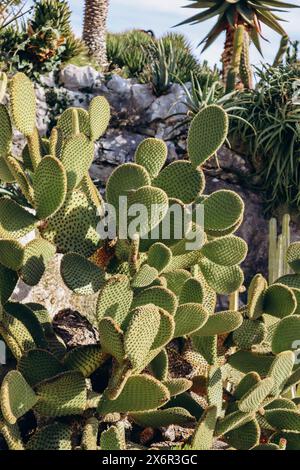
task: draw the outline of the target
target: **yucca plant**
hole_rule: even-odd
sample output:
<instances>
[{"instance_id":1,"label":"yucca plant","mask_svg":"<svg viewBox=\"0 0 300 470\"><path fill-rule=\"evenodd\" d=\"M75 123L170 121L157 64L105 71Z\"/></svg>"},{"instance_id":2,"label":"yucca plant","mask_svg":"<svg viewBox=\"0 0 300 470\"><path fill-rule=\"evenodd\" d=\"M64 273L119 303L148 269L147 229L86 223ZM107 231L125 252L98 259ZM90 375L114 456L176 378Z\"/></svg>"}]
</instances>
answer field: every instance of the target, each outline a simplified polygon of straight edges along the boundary
<instances>
[{"instance_id":1,"label":"yucca plant","mask_svg":"<svg viewBox=\"0 0 300 470\"><path fill-rule=\"evenodd\" d=\"M249 43L250 38L261 54L260 36L262 38L262 24L266 25L282 36L286 36L286 32L280 24L281 20L276 13L286 11L281 8L287 9L299 7L299 5L277 0L236 0L232 1L220 0L204 1L206 0L190 0L190 3L185 7L199 10L201 11L179 24L184 25L190 23L194 25L208 20L213 17L217 17L217 20L211 31L207 34L200 44L204 43L203 51L210 46L222 32L226 33L225 45L222 56L224 84L226 83L228 75L231 69L235 67L237 61L240 71L240 78L246 87L252 88L252 74L249 59ZM241 43L240 48L235 48L234 43L240 41ZM231 81L233 77L228 77ZM240 35L240 39L236 36Z\"/></svg>"}]
</instances>

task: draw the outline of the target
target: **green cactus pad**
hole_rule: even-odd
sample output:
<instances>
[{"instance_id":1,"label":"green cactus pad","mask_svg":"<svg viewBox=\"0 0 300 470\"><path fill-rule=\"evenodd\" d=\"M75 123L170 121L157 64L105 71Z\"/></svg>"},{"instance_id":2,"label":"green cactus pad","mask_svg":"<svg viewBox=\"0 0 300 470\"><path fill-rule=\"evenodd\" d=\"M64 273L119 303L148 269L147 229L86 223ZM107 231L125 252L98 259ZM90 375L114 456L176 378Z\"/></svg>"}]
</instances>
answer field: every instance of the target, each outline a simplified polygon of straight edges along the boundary
<instances>
[{"instance_id":1,"label":"green cactus pad","mask_svg":"<svg viewBox=\"0 0 300 470\"><path fill-rule=\"evenodd\" d=\"M2 413L6 421L10 424L15 424L18 418L19 418L29 411L37 402L37 397L32 389L21 374L20 372L14 370L7 373L3 380L0 391L0 401Z\"/></svg>"},{"instance_id":2,"label":"green cactus pad","mask_svg":"<svg viewBox=\"0 0 300 470\"><path fill-rule=\"evenodd\" d=\"M261 380L260 375L255 372L249 372L241 379L235 390L234 395L237 400L240 400L248 391L250 389L255 385Z\"/></svg>"},{"instance_id":3,"label":"green cactus pad","mask_svg":"<svg viewBox=\"0 0 300 470\"><path fill-rule=\"evenodd\" d=\"M254 320L258 318L263 314L264 308L264 294L267 287L267 282L262 275L258 274L252 279L249 287L248 294L248 302L247 311L248 317Z\"/></svg>"},{"instance_id":4,"label":"green cactus pad","mask_svg":"<svg viewBox=\"0 0 300 470\"><path fill-rule=\"evenodd\" d=\"M239 411L236 411L226 415L224 418L219 420L216 426L215 436L223 436L227 433L235 429L237 429L244 425L250 421L254 418L255 414L254 412L247 413Z\"/></svg>"},{"instance_id":5,"label":"green cactus pad","mask_svg":"<svg viewBox=\"0 0 300 470\"><path fill-rule=\"evenodd\" d=\"M203 255L211 261L217 264L225 266L231 266L239 264L244 261L247 254L247 250L248 248L246 242L240 238L233 235L229 235L209 242L205 244L201 250L201 254Z\"/></svg>"},{"instance_id":6,"label":"green cactus pad","mask_svg":"<svg viewBox=\"0 0 300 470\"><path fill-rule=\"evenodd\" d=\"M236 226L243 217L244 208L244 204L240 196L234 192L229 190L218 190L213 193L203 200L204 209L204 224L205 232L213 236L223 236L234 231L236 230Z\"/></svg>"},{"instance_id":7,"label":"green cactus pad","mask_svg":"<svg viewBox=\"0 0 300 470\"><path fill-rule=\"evenodd\" d=\"M30 333L21 321L3 310L0 326L0 334L16 359L19 360L25 352L36 347L35 343Z\"/></svg>"},{"instance_id":8,"label":"green cactus pad","mask_svg":"<svg viewBox=\"0 0 300 470\"><path fill-rule=\"evenodd\" d=\"M183 304L178 307L174 317L175 321L175 330L174 337L178 337L186 335L193 333L201 328L206 322L208 318L208 314L201 304L191 303L186 303L188 304Z\"/></svg>"},{"instance_id":9,"label":"green cactus pad","mask_svg":"<svg viewBox=\"0 0 300 470\"><path fill-rule=\"evenodd\" d=\"M27 285L34 286L38 284L40 280L43 275L48 264L54 256L56 251L56 247L51 243L46 240L40 239L42 238L38 238L33 240L26 245L24 249L24 259L22 268L20 272L20 275L22 279Z\"/></svg>"},{"instance_id":10,"label":"green cactus pad","mask_svg":"<svg viewBox=\"0 0 300 470\"><path fill-rule=\"evenodd\" d=\"M238 290L242 285L244 280L244 276L242 271L239 266L221 266L214 263L204 258L199 264L202 273L205 279L209 286L213 289L219 294L229 294Z\"/></svg>"},{"instance_id":11,"label":"green cactus pad","mask_svg":"<svg viewBox=\"0 0 300 470\"><path fill-rule=\"evenodd\" d=\"M145 236L155 228L158 226L165 216L168 210L168 198L165 192L159 188L155 188L150 186L144 186L129 194L128 201L128 211L132 211L136 206L137 210L138 220L136 231L141 237ZM133 218L129 217L129 223L133 223L136 216L133 216ZM139 213L139 210L137 205L140 205L145 209Z\"/></svg>"},{"instance_id":12,"label":"green cactus pad","mask_svg":"<svg viewBox=\"0 0 300 470\"><path fill-rule=\"evenodd\" d=\"M24 249L22 245L16 240L0 239L0 263L7 268L17 271L22 266L24 257Z\"/></svg>"},{"instance_id":13,"label":"green cactus pad","mask_svg":"<svg viewBox=\"0 0 300 470\"><path fill-rule=\"evenodd\" d=\"M272 395L279 395L288 379L290 378L293 371L295 360L295 354L291 351L285 351L278 354L277 355L274 360L269 371L269 376L273 378L274 382L274 387L272 391Z\"/></svg>"},{"instance_id":14,"label":"green cactus pad","mask_svg":"<svg viewBox=\"0 0 300 470\"><path fill-rule=\"evenodd\" d=\"M19 451L23 451L24 450L24 446L22 441L22 437L20 433L19 427L17 423L13 425L6 423L0 421L0 432L4 438L9 450Z\"/></svg>"},{"instance_id":15,"label":"green cactus pad","mask_svg":"<svg viewBox=\"0 0 300 470\"><path fill-rule=\"evenodd\" d=\"M99 345L95 344L90 344L86 345L80 346L67 352L62 361L64 366L68 369L81 372L84 377L88 377L97 369L102 365L106 358L106 356L101 349Z\"/></svg>"},{"instance_id":16,"label":"green cactus pad","mask_svg":"<svg viewBox=\"0 0 300 470\"><path fill-rule=\"evenodd\" d=\"M133 300L132 307L133 308L148 304L153 304L158 307L168 312L173 316L175 312L177 307L177 300L175 294L167 288L158 286L153 286L155 287L150 287L135 295Z\"/></svg>"},{"instance_id":17,"label":"green cactus pad","mask_svg":"<svg viewBox=\"0 0 300 470\"><path fill-rule=\"evenodd\" d=\"M15 127L23 134L26 136L30 136L34 131L36 119L36 101L33 84L25 74L21 73L15 74L10 83L10 88L11 104L10 102L12 116Z\"/></svg>"},{"instance_id":18,"label":"green cactus pad","mask_svg":"<svg viewBox=\"0 0 300 470\"><path fill-rule=\"evenodd\" d=\"M293 343L299 341L300 335L300 315L294 315L284 318L277 324L272 340L272 352L275 354L292 349L294 348ZM297 342L297 349L299 346Z\"/></svg>"},{"instance_id":19,"label":"green cactus pad","mask_svg":"<svg viewBox=\"0 0 300 470\"><path fill-rule=\"evenodd\" d=\"M81 449L83 450L90 451L94 451L98 450L97 446L97 442L99 426L99 422L97 418L93 417L92 417L88 419L87 420L84 426L81 443Z\"/></svg>"},{"instance_id":20,"label":"green cactus pad","mask_svg":"<svg viewBox=\"0 0 300 470\"><path fill-rule=\"evenodd\" d=\"M54 355L47 351L42 349L33 349L26 352L18 362L18 369L19 371L30 385L33 387L40 382L53 377L62 372L65 371L65 367Z\"/></svg>"},{"instance_id":21,"label":"green cactus pad","mask_svg":"<svg viewBox=\"0 0 300 470\"><path fill-rule=\"evenodd\" d=\"M202 303L204 298L203 285L200 280L199 280L195 278L189 278L184 283L180 293L179 303L182 304L191 302L194 303Z\"/></svg>"},{"instance_id":22,"label":"green cactus pad","mask_svg":"<svg viewBox=\"0 0 300 470\"><path fill-rule=\"evenodd\" d=\"M299 367L294 370L294 371L290 376L286 382L285 385L285 390L287 390L291 387L298 384L300 381L300 367Z\"/></svg>"},{"instance_id":23,"label":"green cactus pad","mask_svg":"<svg viewBox=\"0 0 300 470\"><path fill-rule=\"evenodd\" d=\"M147 171L142 166L132 163L126 163L116 168L111 175L108 180L106 187L106 199L108 203L113 205L117 211L119 207L119 200L120 196L128 196L130 191L135 190L144 186L147 186L151 184L151 180L149 175Z\"/></svg>"},{"instance_id":24,"label":"green cactus pad","mask_svg":"<svg viewBox=\"0 0 300 470\"><path fill-rule=\"evenodd\" d=\"M253 451L272 451L281 450L278 445L271 443L267 443L269 444L260 444L252 448Z\"/></svg>"},{"instance_id":25,"label":"green cactus pad","mask_svg":"<svg viewBox=\"0 0 300 470\"><path fill-rule=\"evenodd\" d=\"M80 255L75 253L68 253L62 258L60 271L64 282L70 290L80 295L91 295L97 293L104 284L105 280L105 275L104 271L92 262Z\"/></svg>"},{"instance_id":26,"label":"green cactus pad","mask_svg":"<svg viewBox=\"0 0 300 470\"><path fill-rule=\"evenodd\" d=\"M72 433L72 427L62 423L53 423L48 425L37 430L35 434L31 437L26 446L26 449L32 451L38 450L47 451L68 450L72 450L72 445L71 441Z\"/></svg>"},{"instance_id":27,"label":"green cactus pad","mask_svg":"<svg viewBox=\"0 0 300 470\"><path fill-rule=\"evenodd\" d=\"M67 179L66 172L63 165L57 158L49 156L45 156L39 164L34 174L33 180L34 194L34 198L37 212L37 216L41 219L45 219L53 215L63 204L66 196L67 188Z\"/></svg>"},{"instance_id":28,"label":"green cactus pad","mask_svg":"<svg viewBox=\"0 0 300 470\"><path fill-rule=\"evenodd\" d=\"M55 417L81 414L85 411L87 396L85 380L82 374L76 371L70 371L68 372L64 372L52 378L40 383L36 388L36 392L38 397L38 401L35 407L36 412L44 416L51 417Z\"/></svg>"},{"instance_id":29,"label":"green cactus pad","mask_svg":"<svg viewBox=\"0 0 300 470\"><path fill-rule=\"evenodd\" d=\"M135 162L140 165L144 167L148 172L151 178L157 177L160 171L166 162L168 150L165 142L160 139L154 138L147 138L140 143L135 153Z\"/></svg>"},{"instance_id":30,"label":"green cactus pad","mask_svg":"<svg viewBox=\"0 0 300 470\"><path fill-rule=\"evenodd\" d=\"M65 144L62 152L61 161L66 171L67 177L67 183L68 191L70 191L79 185L79 184L88 171L90 167L94 157L94 147L92 142L86 137L82 133L67 140Z\"/></svg>"},{"instance_id":31,"label":"green cactus pad","mask_svg":"<svg viewBox=\"0 0 300 470\"><path fill-rule=\"evenodd\" d=\"M97 96L92 99L89 106L89 112L90 134L90 140L94 141L98 140L105 132L108 126L110 119L110 107L108 102L105 97L101 96Z\"/></svg>"},{"instance_id":32,"label":"green cactus pad","mask_svg":"<svg viewBox=\"0 0 300 470\"><path fill-rule=\"evenodd\" d=\"M131 289L129 279L124 275L116 275L108 280L100 291L96 308L96 315L98 322L104 317L110 317L114 319L117 324L122 325L129 312L133 297L133 293Z\"/></svg>"},{"instance_id":33,"label":"green cactus pad","mask_svg":"<svg viewBox=\"0 0 300 470\"><path fill-rule=\"evenodd\" d=\"M124 340L125 352L134 369L138 369L143 363L143 362L150 350L158 333L160 325L160 316L158 308L154 305L149 304L141 307L138 307L130 313L130 320L125 335Z\"/></svg>"},{"instance_id":34,"label":"green cactus pad","mask_svg":"<svg viewBox=\"0 0 300 470\"><path fill-rule=\"evenodd\" d=\"M120 395L115 400L109 400L105 391L101 398L98 407L98 414L105 415L114 412L133 412L153 410L158 408L167 403L170 398L169 390L161 383L151 376L145 374L143 375L138 375L129 377Z\"/></svg>"},{"instance_id":35,"label":"green cactus pad","mask_svg":"<svg viewBox=\"0 0 300 470\"><path fill-rule=\"evenodd\" d=\"M213 442L213 437L216 424L217 420L217 409L215 406L211 406L206 409L197 425L193 435L191 439L191 446L192 450L211 450Z\"/></svg>"},{"instance_id":36,"label":"green cactus pad","mask_svg":"<svg viewBox=\"0 0 300 470\"><path fill-rule=\"evenodd\" d=\"M207 380L207 399L209 406L216 406L217 410L217 415L220 416L222 411L223 399L223 390L222 371L220 367L214 366L209 368Z\"/></svg>"},{"instance_id":37,"label":"green cactus pad","mask_svg":"<svg viewBox=\"0 0 300 470\"><path fill-rule=\"evenodd\" d=\"M37 219L30 213L13 200L3 196L0 200L0 237L5 239L12 238L18 239L24 236L30 232L34 229L37 222Z\"/></svg>"},{"instance_id":38,"label":"green cactus pad","mask_svg":"<svg viewBox=\"0 0 300 470\"><path fill-rule=\"evenodd\" d=\"M264 300L263 304L264 312L279 318L282 318L290 315L294 313L296 309L297 303L295 296L292 290L288 287L284 285L276 283L267 288L264 294Z\"/></svg>"},{"instance_id":39,"label":"green cactus pad","mask_svg":"<svg viewBox=\"0 0 300 470\"><path fill-rule=\"evenodd\" d=\"M5 183L11 183L15 182L15 178L11 171L11 170L6 159L2 157L0 157L0 180Z\"/></svg>"},{"instance_id":40,"label":"green cactus pad","mask_svg":"<svg viewBox=\"0 0 300 470\"><path fill-rule=\"evenodd\" d=\"M161 381L167 380L168 372L168 367L169 363L168 359L168 355L165 349L162 349L160 353L151 361L150 365L150 369L155 377L156 378Z\"/></svg>"},{"instance_id":41,"label":"green cactus pad","mask_svg":"<svg viewBox=\"0 0 300 470\"><path fill-rule=\"evenodd\" d=\"M216 365L217 361L217 356L218 336L208 336L204 337L192 335L192 341L193 349L200 355L199 362L202 363L204 359L208 364L212 366Z\"/></svg>"},{"instance_id":42,"label":"green cactus pad","mask_svg":"<svg viewBox=\"0 0 300 470\"><path fill-rule=\"evenodd\" d=\"M255 418L237 429L233 430L225 435L226 442L231 446L237 450L249 450L259 444L260 436L261 435L260 426Z\"/></svg>"},{"instance_id":43,"label":"green cactus pad","mask_svg":"<svg viewBox=\"0 0 300 470\"><path fill-rule=\"evenodd\" d=\"M285 432L289 432L300 433L300 414L298 410L274 409L276 410L266 410L264 416L268 423L274 428L281 431Z\"/></svg>"},{"instance_id":44,"label":"green cactus pad","mask_svg":"<svg viewBox=\"0 0 300 470\"><path fill-rule=\"evenodd\" d=\"M117 425L112 426L107 430L102 432L100 440L100 446L101 450L118 451L126 449L125 432L124 425L121 423L117 423Z\"/></svg>"},{"instance_id":45,"label":"green cactus pad","mask_svg":"<svg viewBox=\"0 0 300 470\"><path fill-rule=\"evenodd\" d=\"M286 259L289 264L293 270L297 273L300 273L300 242L294 242L289 245L286 255Z\"/></svg>"},{"instance_id":46,"label":"green cactus pad","mask_svg":"<svg viewBox=\"0 0 300 470\"><path fill-rule=\"evenodd\" d=\"M203 164L205 161L217 152L224 142L227 136L229 123L228 115L220 106L214 105L210 105L201 110L194 118L191 124L188 135L188 152L192 165L196 168Z\"/></svg>"},{"instance_id":47,"label":"green cactus pad","mask_svg":"<svg viewBox=\"0 0 300 470\"><path fill-rule=\"evenodd\" d=\"M6 157L6 156L10 150L12 143L12 129L10 117L8 112L6 108L3 104L0 104L0 121L1 125L0 136L0 156L1 158Z\"/></svg>"},{"instance_id":48,"label":"green cactus pad","mask_svg":"<svg viewBox=\"0 0 300 470\"><path fill-rule=\"evenodd\" d=\"M65 253L74 252L86 257L91 256L99 246L100 242L100 237L96 230L99 219L97 212L97 208L91 205L86 195L81 191L77 190L70 193L61 209L50 218L45 226L40 228L41 235L47 240L57 246L58 252Z\"/></svg>"},{"instance_id":49,"label":"green cactus pad","mask_svg":"<svg viewBox=\"0 0 300 470\"><path fill-rule=\"evenodd\" d=\"M172 257L172 253L170 249L162 243L157 243L153 244L150 248L148 252L148 263L150 266L155 268L160 273L167 267L170 262Z\"/></svg>"},{"instance_id":50,"label":"green cactus pad","mask_svg":"<svg viewBox=\"0 0 300 470\"><path fill-rule=\"evenodd\" d=\"M218 312L209 316L207 321L204 326L199 329L195 334L197 336L207 336L222 335L233 331L238 329L241 325L243 321L243 317L239 312L233 311L221 311L223 312Z\"/></svg>"},{"instance_id":51,"label":"green cactus pad","mask_svg":"<svg viewBox=\"0 0 300 470\"><path fill-rule=\"evenodd\" d=\"M12 174L21 191L27 200L33 205L34 203L34 198L33 189L28 178L25 173L21 165L16 158L15 158L11 156L7 156L6 159L7 163Z\"/></svg>"},{"instance_id":52,"label":"green cactus pad","mask_svg":"<svg viewBox=\"0 0 300 470\"><path fill-rule=\"evenodd\" d=\"M274 386L274 381L272 377L267 377L251 387L245 395L239 400L238 405L239 410L245 413L255 412L260 409L264 401L271 392Z\"/></svg>"},{"instance_id":53,"label":"green cactus pad","mask_svg":"<svg viewBox=\"0 0 300 470\"><path fill-rule=\"evenodd\" d=\"M160 349L165 346L170 342L174 335L175 328L175 324L174 317L166 311L162 309L159 309L160 319L160 324L158 332L151 349L157 354Z\"/></svg>"},{"instance_id":54,"label":"green cactus pad","mask_svg":"<svg viewBox=\"0 0 300 470\"><path fill-rule=\"evenodd\" d=\"M124 343L124 336L122 331L117 323L111 317L105 317L100 320L98 327L100 343L103 351L113 356L120 363L124 360L125 356Z\"/></svg>"},{"instance_id":55,"label":"green cactus pad","mask_svg":"<svg viewBox=\"0 0 300 470\"><path fill-rule=\"evenodd\" d=\"M196 198L202 194L205 186L205 178L201 169L196 169L188 162L184 160L179 160L170 164L160 172L158 176L153 181L153 185L160 188L165 191L168 197L179 199L185 204L191 204Z\"/></svg>"},{"instance_id":56,"label":"green cactus pad","mask_svg":"<svg viewBox=\"0 0 300 470\"><path fill-rule=\"evenodd\" d=\"M274 359L274 356L265 354L261 354L249 351L238 351L228 358L228 362L231 366L241 372L246 374L253 371L257 373L262 376L266 376L269 371Z\"/></svg>"},{"instance_id":57,"label":"green cactus pad","mask_svg":"<svg viewBox=\"0 0 300 470\"><path fill-rule=\"evenodd\" d=\"M234 331L233 336L233 341L239 348L244 349L249 349L253 346L261 344L265 339L267 334L267 330L265 324L257 320L244 320L240 327Z\"/></svg>"},{"instance_id":58,"label":"green cactus pad","mask_svg":"<svg viewBox=\"0 0 300 470\"><path fill-rule=\"evenodd\" d=\"M278 433L274 433L272 437L272 441L277 443L278 444L279 444L281 439L283 439L287 442L286 446L286 450L299 450L300 448L300 438L299 433L289 432L291 433L285 432L287 433L281 432L276 432Z\"/></svg>"},{"instance_id":59,"label":"green cactus pad","mask_svg":"<svg viewBox=\"0 0 300 470\"><path fill-rule=\"evenodd\" d=\"M168 389L170 393L171 397L179 395L189 390L192 386L193 382L190 380L183 378L174 378L172 379L164 380L163 383Z\"/></svg>"},{"instance_id":60,"label":"green cactus pad","mask_svg":"<svg viewBox=\"0 0 300 470\"><path fill-rule=\"evenodd\" d=\"M71 107L64 111L59 118L57 122L57 127L62 133L63 140L70 139L74 134L73 122L74 112L75 111L78 117L79 127L79 132L87 136L88 137L90 133L89 119L89 115L87 111L81 108L77 108Z\"/></svg>"},{"instance_id":61,"label":"green cactus pad","mask_svg":"<svg viewBox=\"0 0 300 470\"><path fill-rule=\"evenodd\" d=\"M132 280L131 284L133 288L142 288L150 286L157 278L158 276L158 270L152 267L147 264L144 264L134 276Z\"/></svg>"},{"instance_id":62,"label":"green cactus pad","mask_svg":"<svg viewBox=\"0 0 300 470\"><path fill-rule=\"evenodd\" d=\"M195 419L188 411L183 408L177 407L167 409L134 413L130 415L135 422L141 426L146 427L158 428L162 427L166 427L172 425L185 426L194 423Z\"/></svg>"},{"instance_id":63,"label":"green cactus pad","mask_svg":"<svg viewBox=\"0 0 300 470\"><path fill-rule=\"evenodd\" d=\"M186 280L190 278L191 278L191 273L183 269L176 269L169 272L164 273L161 277L161 279L165 280L167 284L167 288L173 292L176 296L180 296L181 291Z\"/></svg>"}]
</instances>

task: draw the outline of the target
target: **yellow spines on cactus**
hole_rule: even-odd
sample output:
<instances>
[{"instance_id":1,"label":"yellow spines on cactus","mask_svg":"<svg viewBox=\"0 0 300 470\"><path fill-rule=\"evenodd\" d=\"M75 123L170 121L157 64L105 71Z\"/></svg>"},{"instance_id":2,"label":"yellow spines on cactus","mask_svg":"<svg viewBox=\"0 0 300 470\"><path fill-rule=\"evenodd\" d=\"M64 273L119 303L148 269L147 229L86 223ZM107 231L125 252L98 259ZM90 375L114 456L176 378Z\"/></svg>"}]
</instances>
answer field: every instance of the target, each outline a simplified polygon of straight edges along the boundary
<instances>
[{"instance_id":1,"label":"yellow spines on cactus","mask_svg":"<svg viewBox=\"0 0 300 470\"><path fill-rule=\"evenodd\" d=\"M17 129L27 137L29 137L34 132L36 119L36 99L33 85L26 75L23 73L17 73L10 82L11 109L13 122Z\"/></svg>"}]
</instances>

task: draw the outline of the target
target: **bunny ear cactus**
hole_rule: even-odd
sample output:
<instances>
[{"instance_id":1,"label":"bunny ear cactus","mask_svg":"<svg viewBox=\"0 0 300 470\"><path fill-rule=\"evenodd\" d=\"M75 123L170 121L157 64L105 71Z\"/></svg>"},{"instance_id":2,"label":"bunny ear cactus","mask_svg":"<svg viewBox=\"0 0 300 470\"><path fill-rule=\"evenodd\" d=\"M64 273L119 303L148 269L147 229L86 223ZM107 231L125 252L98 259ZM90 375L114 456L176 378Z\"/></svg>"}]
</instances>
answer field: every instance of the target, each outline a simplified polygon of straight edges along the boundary
<instances>
[{"instance_id":1,"label":"bunny ear cactus","mask_svg":"<svg viewBox=\"0 0 300 470\"><path fill-rule=\"evenodd\" d=\"M235 233L243 221L244 203L234 191L222 190L206 195L202 164L216 153L227 137L228 116L220 106L207 106L193 119L188 136L188 158L166 165L168 149L164 141L156 138L145 139L136 150L135 162L122 164L112 173L107 183L105 199L116 211L116 232L103 237L97 226L106 217L104 203L87 172L94 156L94 142L104 134L110 119L109 105L104 97L93 98L88 110L73 107L62 114L48 141L40 137L35 124L36 107L33 86L23 74L18 74L9 82L10 108L0 105L0 176L2 180L15 182L28 201L26 208L7 197L0 198L0 335L8 349L9 365L0 376L0 431L10 449L47 450L71 450L77 444L84 450L122 450L133 447L131 442L126 443L124 423L126 419L140 428L159 428L171 425L188 426L195 429L185 445L194 450L210 450L220 441L235 449L300 448L300 441L296 438L300 420L295 392L300 380L300 368L296 365L293 351L300 334L300 288L298 244L289 245L288 216L284 218L282 237L278 240L273 221L270 226L270 252L275 251L277 260L268 283L261 275L255 276L249 287L246 306L240 307L239 296L244 280L240 266L247 254L247 245ZM92 343L69 348L64 344L43 305L21 304L9 301L19 279L31 287L38 284L51 260L57 253L61 255L60 272L65 285L76 295L95 298L93 325L97 330L97 339ZM37 424L29 439L22 441L19 425L29 411L37 417ZM13 126L25 135L27 142L20 157L11 156ZM215 313L218 294L230 295L230 308ZM147 208L131 232L136 207ZM197 204L201 204L203 220L198 219ZM184 231L177 230L190 214ZM31 234L33 239L25 244L23 237ZM280 447L279 442L283 437L286 443Z\"/></svg>"}]
</instances>

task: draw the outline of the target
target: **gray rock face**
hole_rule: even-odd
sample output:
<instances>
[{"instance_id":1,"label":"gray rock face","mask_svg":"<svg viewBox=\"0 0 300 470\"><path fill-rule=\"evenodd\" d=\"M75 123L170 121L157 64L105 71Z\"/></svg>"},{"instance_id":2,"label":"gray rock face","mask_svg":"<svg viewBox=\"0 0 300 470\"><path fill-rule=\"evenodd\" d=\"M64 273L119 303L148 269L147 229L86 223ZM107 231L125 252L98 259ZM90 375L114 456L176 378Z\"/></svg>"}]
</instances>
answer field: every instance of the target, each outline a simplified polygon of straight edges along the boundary
<instances>
[{"instance_id":1,"label":"gray rock face","mask_svg":"<svg viewBox=\"0 0 300 470\"><path fill-rule=\"evenodd\" d=\"M101 83L101 75L94 68L90 66L78 67L74 65L70 64L61 70L60 75L60 83L66 88L71 90L75 90L87 88L92 88L100 81Z\"/></svg>"}]
</instances>

